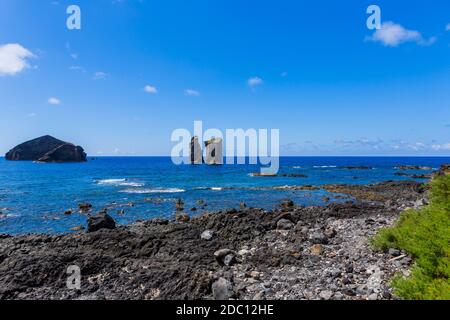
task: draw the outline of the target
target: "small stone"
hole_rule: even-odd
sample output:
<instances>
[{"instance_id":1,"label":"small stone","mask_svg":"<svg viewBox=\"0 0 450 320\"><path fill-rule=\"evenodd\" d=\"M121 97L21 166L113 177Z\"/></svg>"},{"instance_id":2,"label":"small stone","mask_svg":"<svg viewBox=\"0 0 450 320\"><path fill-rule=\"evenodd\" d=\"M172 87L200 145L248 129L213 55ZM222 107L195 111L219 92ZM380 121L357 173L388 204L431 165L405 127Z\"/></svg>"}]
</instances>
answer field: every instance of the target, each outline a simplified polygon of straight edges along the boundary
<instances>
[{"instance_id":1,"label":"small stone","mask_svg":"<svg viewBox=\"0 0 450 320\"><path fill-rule=\"evenodd\" d=\"M328 228L324 231L324 235L329 238L331 238L335 237L337 233L335 229L333 228Z\"/></svg>"},{"instance_id":2,"label":"small stone","mask_svg":"<svg viewBox=\"0 0 450 320\"><path fill-rule=\"evenodd\" d=\"M69 209L65 211L64 214L67 215L71 215L73 213L72 209Z\"/></svg>"},{"instance_id":3,"label":"small stone","mask_svg":"<svg viewBox=\"0 0 450 320\"><path fill-rule=\"evenodd\" d=\"M176 214L175 220L178 222L180 222L185 223L190 221L190 216L187 214Z\"/></svg>"},{"instance_id":4,"label":"small stone","mask_svg":"<svg viewBox=\"0 0 450 320\"><path fill-rule=\"evenodd\" d=\"M124 215L125 214L125 210L122 209L118 211L117 214L120 215Z\"/></svg>"},{"instance_id":5,"label":"small stone","mask_svg":"<svg viewBox=\"0 0 450 320\"><path fill-rule=\"evenodd\" d=\"M316 255L320 255L322 254L324 250L322 245L318 244L314 244L316 245L313 245L310 249L311 254Z\"/></svg>"},{"instance_id":6,"label":"small stone","mask_svg":"<svg viewBox=\"0 0 450 320\"><path fill-rule=\"evenodd\" d=\"M345 277L342 279L342 283L345 285L347 285L351 284L351 280L347 277Z\"/></svg>"},{"instance_id":7,"label":"small stone","mask_svg":"<svg viewBox=\"0 0 450 320\"><path fill-rule=\"evenodd\" d=\"M81 226L77 226L70 229L73 231L81 231L85 229L85 227L80 225Z\"/></svg>"},{"instance_id":8,"label":"small stone","mask_svg":"<svg viewBox=\"0 0 450 320\"><path fill-rule=\"evenodd\" d=\"M88 203L82 203L78 204L78 205L80 212L85 213L90 211L92 207L92 205Z\"/></svg>"},{"instance_id":9,"label":"small stone","mask_svg":"<svg viewBox=\"0 0 450 320\"><path fill-rule=\"evenodd\" d=\"M213 231L211 230L205 230L201 235L201 239L208 241L210 241L213 237Z\"/></svg>"},{"instance_id":10,"label":"small stone","mask_svg":"<svg viewBox=\"0 0 450 320\"><path fill-rule=\"evenodd\" d=\"M169 221L170 220L159 218L155 218L150 221L150 222L157 225L168 225Z\"/></svg>"},{"instance_id":11,"label":"small stone","mask_svg":"<svg viewBox=\"0 0 450 320\"><path fill-rule=\"evenodd\" d=\"M293 228L294 226L294 225L290 220L284 219L279 219L277 223L277 229L280 230L289 230Z\"/></svg>"},{"instance_id":12,"label":"small stone","mask_svg":"<svg viewBox=\"0 0 450 320\"><path fill-rule=\"evenodd\" d=\"M345 268L346 273L353 273L354 269L352 264L348 264Z\"/></svg>"},{"instance_id":13,"label":"small stone","mask_svg":"<svg viewBox=\"0 0 450 320\"><path fill-rule=\"evenodd\" d=\"M311 235L310 240L313 244L326 244L328 243L328 239L323 233L319 232L315 232Z\"/></svg>"},{"instance_id":14,"label":"small stone","mask_svg":"<svg viewBox=\"0 0 450 320\"><path fill-rule=\"evenodd\" d=\"M260 280L260 273L257 271L251 271L250 273L250 277L258 280L259 278Z\"/></svg>"},{"instance_id":15,"label":"small stone","mask_svg":"<svg viewBox=\"0 0 450 320\"><path fill-rule=\"evenodd\" d=\"M265 293L264 291L260 291L258 292L253 296L253 300L264 300L265 298Z\"/></svg>"},{"instance_id":16,"label":"small stone","mask_svg":"<svg viewBox=\"0 0 450 320\"><path fill-rule=\"evenodd\" d=\"M392 248L388 250L388 254L393 257L395 257L400 256L401 252L401 251L397 249Z\"/></svg>"},{"instance_id":17,"label":"small stone","mask_svg":"<svg viewBox=\"0 0 450 320\"><path fill-rule=\"evenodd\" d=\"M383 290L382 295L383 298L388 300L392 298L392 297L391 293L387 290Z\"/></svg>"},{"instance_id":18,"label":"small stone","mask_svg":"<svg viewBox=\"0 0 450 320\"><path fill-rule=\"evenodd\" d=\"M213 296L215 300L227 300L231 298L232 294L232 286L231 282L223 278L220 278L212 284L212 290Z\"/></svg>"},{"instance_id":19,"label":"small stone","mask_svg":"<svg viewBox=\"0 0 450 320\"><path fill-rule=\"evenodd\" d=\"M224 257L223 262L225 266L229 266L233 265L236 261L235 255L233 254L229 254Z\"/></svg>"},{"instance_id":20,"label":"small stone","mask_svg":"<svg viewBox=\"0 0 450 320\"><path fill-rule=\"evenodd\" d=\"M182 199L177 199L175 203L176 205L176 210L179 211L183 211L184 209L184 203Z\"/></svg>"},{"instance_id":21,"label":"small stone","mask_svg":"<svg viewBox=\"0 0 450 320\"><path fill-rule=\"evenodd\" d=\"M294 203L293 201L289 199L285 199L285 201L284 199L280 205L281 207L286 209L294 207Z\"/></svg>"},{"instance_id":22,"label":"small stone","mask_svg":"<svg viewBox=\"0 0 450 320\"><path fill-rule=\"evenodd\" d=\"M373 293L368 296L368 300L376 300L378 299L378 295L375 293Z\"/></svg>"},{"instance_id":23,"label":"small stone","mask_svg":"<svg viewBox=\"0 0 450 320\"><path fill-rule=\"evenodd\" d=\"M319 295L319 297L325 300L330 300L333 295L333 292L328 290L324 290L326 291L321 291Z\"/></svg>"},{"instance_id":24,"label":"small stone","mask_svg":"<svg viewBox=\"0 0 450 320\"><path fill-rule=\"evenodd\" d=\"M227 249L221 249L214 252L214 256L219 265L224 266L224 265L228 265L229 266L233 261L232 257L233 259L236 255L236 254L233 250ZM226 258L226 262L225 260Z\"/></svg>"}]
</instances>

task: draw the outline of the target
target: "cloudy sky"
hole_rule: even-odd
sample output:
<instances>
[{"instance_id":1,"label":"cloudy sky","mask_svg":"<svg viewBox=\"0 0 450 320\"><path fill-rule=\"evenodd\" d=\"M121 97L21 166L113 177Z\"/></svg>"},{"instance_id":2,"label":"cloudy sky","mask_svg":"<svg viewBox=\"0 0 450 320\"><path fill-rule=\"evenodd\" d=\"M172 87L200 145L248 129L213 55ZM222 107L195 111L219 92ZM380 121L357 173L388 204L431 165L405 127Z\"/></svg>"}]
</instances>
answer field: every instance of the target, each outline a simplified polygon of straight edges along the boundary
<instances>
[{"instance_id":1,"label":"cloudy sky","mask_svg":"<svg viewBox=\"0 0 450 320\"><path fill-rule=\"evenodd\" d=\"M374 1L321 1L281 0L276 1L206 0L139 0L57 1L1 0L0 5L0 154L28 139L47 134L83 145L91 155L168 155L173 144L170 140L171 132L179 127L193 130L193 120L202 120L205 128L253 128L280 129L282 155L450 155L450 4L448 0L424 1L375 1L381 8L382 30L368 30L366 9ZM67 7L73 3L81 8L81 30L70 30L66 27Z\"/></svg>"}]
</instances>

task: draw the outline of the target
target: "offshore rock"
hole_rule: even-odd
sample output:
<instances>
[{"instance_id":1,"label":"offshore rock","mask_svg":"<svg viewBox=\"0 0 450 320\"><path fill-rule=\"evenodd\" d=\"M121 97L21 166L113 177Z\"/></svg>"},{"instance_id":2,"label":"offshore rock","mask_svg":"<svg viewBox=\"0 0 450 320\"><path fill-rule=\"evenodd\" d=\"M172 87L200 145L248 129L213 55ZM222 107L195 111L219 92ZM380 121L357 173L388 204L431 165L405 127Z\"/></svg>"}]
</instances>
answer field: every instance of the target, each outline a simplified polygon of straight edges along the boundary
<instances>
[{"instance_id":1,"label":"offshore rock","mask_svg":"<svg viewBox=\"0 0 450 320\"><path fill-rule=\"evenodd\" d=\"M51 162L86 162L86 154L82 147L60 140L48 135L47 135L23 143L10 150L5 156L5 160L16 161L28 161Z\"/></svg>"}]
</instances>

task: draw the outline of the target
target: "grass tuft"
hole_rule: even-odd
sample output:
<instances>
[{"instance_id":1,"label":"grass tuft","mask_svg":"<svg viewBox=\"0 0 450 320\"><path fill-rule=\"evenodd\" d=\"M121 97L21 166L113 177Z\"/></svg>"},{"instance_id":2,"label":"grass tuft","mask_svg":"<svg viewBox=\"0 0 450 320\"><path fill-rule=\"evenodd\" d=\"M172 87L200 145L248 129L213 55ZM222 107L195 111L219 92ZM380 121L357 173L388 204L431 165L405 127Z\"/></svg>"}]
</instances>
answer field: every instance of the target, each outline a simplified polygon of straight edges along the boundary
<instances>
[{"instance_id":1,"label":"grass tuft","mask_svg":"<svg viewBox=\"0 0 450 320\"><path fill-rule=\"evenodd\" d=\"M398 296L405 299L433 300L438 299L450 300L450 175L445 175L434 179L431 183L431 189L430 204L418 210L408 210L403 213L395 225L390 228L383 229L371 240L375 249L384 251L390 248L402 249L410 254L415 260L410 276L406 277L398 275L393 279L392 284Z\"/></svg>"}]
</instances>

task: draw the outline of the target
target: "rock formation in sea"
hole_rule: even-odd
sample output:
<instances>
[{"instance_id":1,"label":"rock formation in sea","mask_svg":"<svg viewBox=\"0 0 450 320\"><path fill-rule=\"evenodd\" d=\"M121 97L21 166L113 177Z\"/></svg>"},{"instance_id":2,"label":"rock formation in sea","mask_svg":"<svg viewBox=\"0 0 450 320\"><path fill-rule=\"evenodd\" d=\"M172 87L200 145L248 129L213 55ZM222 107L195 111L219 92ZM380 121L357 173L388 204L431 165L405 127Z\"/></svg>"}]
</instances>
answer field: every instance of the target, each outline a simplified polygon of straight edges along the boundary
<instances>
[{"instance_id":1,"label":"rock formation in sea","mask_svg":"<svg viewBox=\"0 0 450 320\"><path fill-rule=\"evenodd\" d=\"M86 162L86 154L82 147L60 140L48 135L47 135L23 143L13 148L5 155L5 159L14 161L15 160L31 161L46 162Z\"/></svg>"},{"instance_id":2,"label":"rock formation in sea","mask_svg":"<svg viewBox=\"0 0 450 320\"><path fill-rule=\"evenodd\" d=\"M222 144L223 140L220 138L216 138L214 137L204 142L206 148L205 163L209 165L219 165L223 164L223 149Z\"/></svg>"},{"instance_id":3,"label":"rock formation in sea","mask_svg":"<svg viewBox=\"0 0 450 320\"><path fill-rule=\"evenodd\" d=\"M191 138L190 147L190 154L191 164L201 164L203 163L202 150L200 145L199 140L197 136L195 136Z\"/></svg>"}]
</instances>

